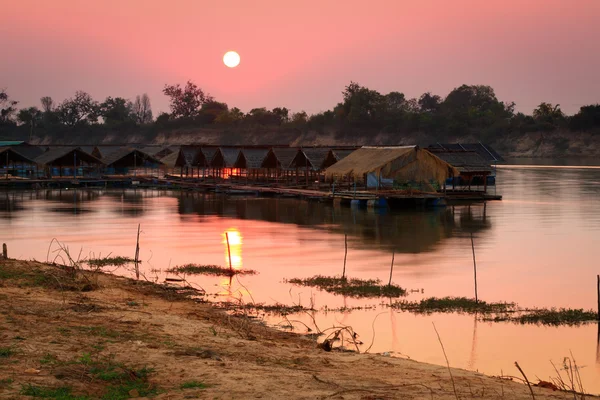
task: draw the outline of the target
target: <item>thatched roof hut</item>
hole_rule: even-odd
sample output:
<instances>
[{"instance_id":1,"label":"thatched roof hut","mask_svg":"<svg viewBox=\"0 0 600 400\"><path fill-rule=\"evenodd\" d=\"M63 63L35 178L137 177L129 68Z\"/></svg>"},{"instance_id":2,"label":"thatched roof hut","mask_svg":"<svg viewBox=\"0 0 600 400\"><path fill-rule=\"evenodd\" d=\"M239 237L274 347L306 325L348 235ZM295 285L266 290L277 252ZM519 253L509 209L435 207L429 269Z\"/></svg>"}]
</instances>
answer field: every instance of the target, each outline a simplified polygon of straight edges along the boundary
<instances>
[{"instance_id":1,"label":"thatched roof hut","mask_svg":"<svg viewBox=\"0 0 600 400\"><path fill-rule=\"evenodd\" d=\"M260 169L263 162L269 151L269 148L246 148L241 150L235 163L233 168L246 169Z\"/></svg>"},{"instance_id":2,"label":"thatched roof hut","mask_svg":"<svg viewBox=\"0 0 600 400\"><path fill-rule=\"evenodd\" d=\"M349 176L356 180L362 180L370 173L381 179L391 179L404 182L412 181L417 182L428 182L435 181L441 184L448 178L460 174L457 169L428 151L417 146L395 146L393 147L362 147L330 167L325 172L326 178L331 179L336 177Z\"/></svg>"},{"instance_id":3,"label":"thatched roof hut","mask_svg":"<svg viewBox=\"0 0 600 400\"><path fill-rule=\"evenodd\" d=\"M212 165L212 161L216 154L219 148L215 147L201 147L200 151L204 157L206 164L206 166L210 166Z\"/></svg>"},{"instance_id":4,"label":"thatched roof hut","mask_svg":"<svg viewBox=\"0 0 600 400\"><path fill-rule=\"evenodd\" d=\"M240 152L240 148L223 147L219 147L211 162L211 167L218 168L233 168L236 161Z\"/></svg>"},{"instance_id":5,"label":"thatched roof hut","mask_svg":"<svg viewBox=\"0 0 600 400\"><path fill-rule=\"evenodd\" d=\"M290 164L290 168L308 168L315 171L321 170L324 163L326 159L330 152L330 148L302 148L298 150L296 155Z\"/></svg>"},{"instance_id":6,"label":"thatched roof hut","mask_svg":"<svg viewBox=\"0 0 600 400\"><path fill-rule=\"evenodd\" d=\"M274 147L269 150L267 155L263 161L261 165L262 168L279 169L289 169L292 162L297 153L297 148L278 147Z\"/></svg>"},{"instance_id":7,"label":"thatched roof hut","mask_svg":"<svg viewBox=\"0 0 600 400\"><path fill-rule=\"evenodd\" d=\"M129 147L121 147L105 156L104 156L102 160L107 166L119 168L140 167L146 166L163 165L162 161L152 156L141 151L141 150Z\"/></svg>"},{"instance_id":8,"label":"thatched roof hut","mask_svg":"<svg viewBox=\"0 0 600 400\"><path fill-rule=\"evenodd\" d=\"M0 165L4 165L8 166L11 162L12 164L16 163L20 163L35 164L34 160L22 154L18 151L10 147L0 147Z\"/></svg>"},{"instance_id":9,"label":"thatched roof hut","mask_svg":"<svg viewBox=\"0 0 600 400\"><path fill-rule=\"evenodd\" d=\"M154 145L149 145L151 146L146 146L140 149L142 152L150 155L158 159L161 159L174 152L176 151L166 146Z\"/></svg>"},{"instance_id":10,"label":"thatched roof hut","mask_svg":"<svg viewBox=\"0 0 600 400\"><path fill-rule=\"evenodd\" d=\"M53 148L41 154L34 160L38 165L66 167L86 165L102 165L103 162L90 154L85 152L80 147L59 147L57 148Z\"/></svg>"},{"instance_id":11,"label":"thatched roof hut","mask_svg":"<svg viewBox=\"0 0 600 400\"><path fill-rule=\"evenodd\" d=\"M352 149L331 149L327 154L320 167L321 170L324 170L333 165L350 154L358 148L354 148Z\"/></svg>"}]
</instances>

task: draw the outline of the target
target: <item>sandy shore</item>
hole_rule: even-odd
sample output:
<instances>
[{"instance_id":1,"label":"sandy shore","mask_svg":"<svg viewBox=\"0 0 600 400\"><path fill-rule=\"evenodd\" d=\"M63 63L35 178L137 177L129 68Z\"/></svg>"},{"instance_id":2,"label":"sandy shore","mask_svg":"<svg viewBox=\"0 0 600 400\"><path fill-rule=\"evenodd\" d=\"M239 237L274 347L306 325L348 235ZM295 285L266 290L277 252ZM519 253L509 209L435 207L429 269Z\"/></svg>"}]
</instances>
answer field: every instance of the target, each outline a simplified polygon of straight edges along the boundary
<instances>
[{"instance_id":1,"label":"sandy shore","mask_svg":"<svg viewBox=\"0 0 600 400\"><path fill-rule=\"evenodd\" d=\"M212 399L241 399L254 398L277 399L436 399L475 398L530 399L531 395L527 385L459 369L452 369L455 391L448 368L383 355L330 352L317 348L315 341L294 334L276 331L244 318L230 316L208 304L190 300L165 287L104 274L71 274L58 267L28 261L0 260L0 399L31 398L26 394L63 393L49 398L70 399L100 398L115 399L146 396L161 399L205 398ZM535 398L572 399L574 395L534 386Z\"/></svg>"}]
</instances>

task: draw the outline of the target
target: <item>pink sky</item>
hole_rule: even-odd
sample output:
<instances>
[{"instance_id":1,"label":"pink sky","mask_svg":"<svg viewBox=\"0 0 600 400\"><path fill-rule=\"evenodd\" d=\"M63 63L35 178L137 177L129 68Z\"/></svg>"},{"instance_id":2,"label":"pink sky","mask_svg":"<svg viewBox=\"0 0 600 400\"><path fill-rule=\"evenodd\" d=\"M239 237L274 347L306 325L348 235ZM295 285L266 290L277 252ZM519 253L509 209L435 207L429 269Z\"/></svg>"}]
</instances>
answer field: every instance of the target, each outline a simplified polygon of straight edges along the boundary
<instances>
[{"instance_id":1,"label":"pink sky","mask_svg":"<svg viewBox=\"0 0 600 400\"><path fill-rule=\"evenodd\" d=\"M4 3L0 15L0 35L3 39L0 84L22 106L39 105L39 98L48 95L59 101L79 90L87 91L99 101L110 95L131 98L145 92L150 95L155 113L168 110L168 101L161 91L165 83L185 83L189 78L220 100L249 112L250 108L284 106L296 111L317 112L332 108L341 98L341 90L352 80L383 93L400 90L408 97L417 97L428 91L444 96L455 87L465 84L485 84L493 86L500 100L517 102L517 110L529 112L542 101L557 103L568 113L576 112L581 105L600 102L600 0L359 0L212 0L96 0L20 0ZM229 69L222 64L222 55L229 50L239 51L242 60L239 68Z\"/></svg>"}]
</instances>

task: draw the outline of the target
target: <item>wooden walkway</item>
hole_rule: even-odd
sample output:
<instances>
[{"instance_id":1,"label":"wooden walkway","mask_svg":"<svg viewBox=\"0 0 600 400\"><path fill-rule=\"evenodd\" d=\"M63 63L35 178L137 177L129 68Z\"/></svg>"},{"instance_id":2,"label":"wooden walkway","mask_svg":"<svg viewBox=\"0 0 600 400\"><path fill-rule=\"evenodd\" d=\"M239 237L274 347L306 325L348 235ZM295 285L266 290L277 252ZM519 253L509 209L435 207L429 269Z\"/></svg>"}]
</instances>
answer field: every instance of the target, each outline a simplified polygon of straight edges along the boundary
<instances>
[{"instance_id":1,"label":"wooden walkway","mask_svg":"<svg viewBox=\"0 0 600 400\"><path fill-rule=\"evenodd\" d=\"M374 191L356 190L339 190L332 193L327 186L323 186L321 190L295 187L285 187L264 184L258 185L238 184L234 182L208 182L197 179L179 179L171 177L159 179L154 177L134 176L109 176L111 177L76 179L69 177L46 179L10 179L0 180L0 188L10 189L15 188L41 189L46 188L80 188L107 187L188 190L214 192L233 196L235 195L275 197L289 197L361 207L388 207L395 208L416 207L429 207L446 206L447 200L454 201L473 201L498 200L502 197L478 192L442 193L431 193L414 191L384 190Z\"/></svg>"}]
</instances>

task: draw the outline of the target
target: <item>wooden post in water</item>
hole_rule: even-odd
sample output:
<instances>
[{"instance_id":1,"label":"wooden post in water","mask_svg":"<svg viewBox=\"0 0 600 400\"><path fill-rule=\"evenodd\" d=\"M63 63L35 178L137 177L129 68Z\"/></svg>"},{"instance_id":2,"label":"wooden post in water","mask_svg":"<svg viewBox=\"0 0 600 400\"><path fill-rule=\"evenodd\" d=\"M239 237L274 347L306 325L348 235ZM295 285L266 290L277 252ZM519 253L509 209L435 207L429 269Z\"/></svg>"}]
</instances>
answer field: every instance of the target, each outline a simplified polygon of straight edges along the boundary
<instances>
[{"instance_id":1,"label":"wooden post in water","mask_svg":"<svg viewBox=\"0 0 600 400\"><path fill-rule=\"evenodd\" d=\"M345 252L344 259L343 270L342 279L345 279L346 262L347 258L347 234L345 234Z\"/></svg>"},{"instance_id":2,"label":"wooden post in water","mask_svg":"<svg viewBox=\"0 0 600 400\"><path fill-rule=\"evenodd\" d=\"M390 270L390 274L388 286L391 286L392 276L394 261L395 253L395 249L393 249L391 265Z\"/></svg>"},{"instance_id":3,"label":"wooden post in water","mask_svg":"<svg viewBox=\"0 0 600 400\"><path fill-rule=\"evenodd\" d=\"M226 240L227 244L228 256L229 260L230 272L233 272L233 269L231 256L230 249L230 245L228 237L228 232L225 232Z\"/></svg>"},{"instance_id":4,"label":"wooden post in water","mask_svg":"<svg viewBox=\"0 0 600 400\"><path fill-rule=\"evenodd\" d=\"M3 243L2 250L3 250L2 257L4 259L8 259L7 251L7 247L6 243Z\"/></svg>"},{"instance_id":5,"label":"wooden post in water","mask_svg":"<svg viewBox=\"0 0 600 400\"><path fill-rule=\"evenodd\" d=\"M473 234L471 233L470 237L471 237L472 250L474 267L474 277L475 297L476 303L478 303L478 299L477 282L477 273L476 262L474 246L473 238Z\"/></svg>"},{"instance_id":6,"label":"wooden post in water","mask_svg":"<svg viewBox=\"0 0 600 400\"><path fill-rule=\"evenodd\" d=\"M597 275L597 285L598 311L598 319L600 322L600 275ZM600 327L599 329L599 338L600 336Z\"/></svg>"},{"instance_id":7,"label":"wooden post in water","mask_svg":"<svg viewBox=\"0 0 600 400\"><path fill-rule=\"evenodd\" d=\"M138 229L137 236L136 247L134 263L135 267L136 279L139 280L139 242L140 228L140 224L138 224Z\"/></svg>"}]
</instances>

